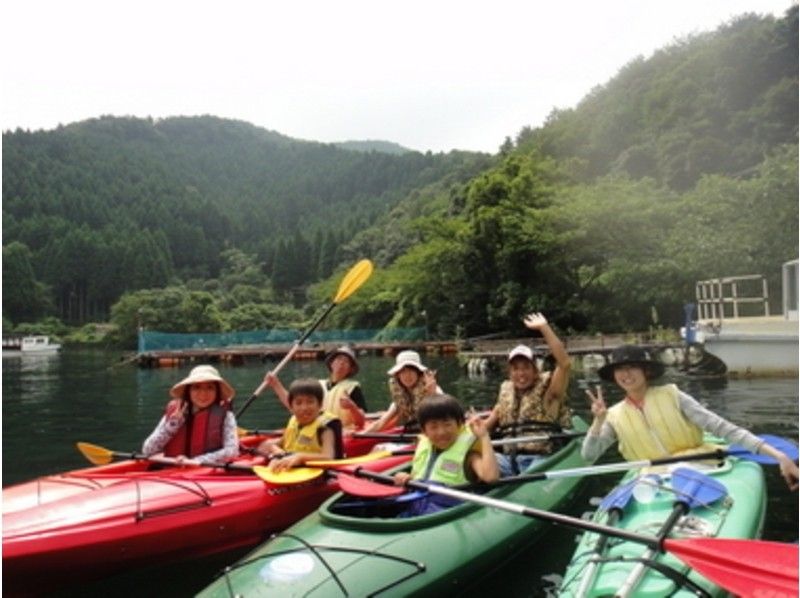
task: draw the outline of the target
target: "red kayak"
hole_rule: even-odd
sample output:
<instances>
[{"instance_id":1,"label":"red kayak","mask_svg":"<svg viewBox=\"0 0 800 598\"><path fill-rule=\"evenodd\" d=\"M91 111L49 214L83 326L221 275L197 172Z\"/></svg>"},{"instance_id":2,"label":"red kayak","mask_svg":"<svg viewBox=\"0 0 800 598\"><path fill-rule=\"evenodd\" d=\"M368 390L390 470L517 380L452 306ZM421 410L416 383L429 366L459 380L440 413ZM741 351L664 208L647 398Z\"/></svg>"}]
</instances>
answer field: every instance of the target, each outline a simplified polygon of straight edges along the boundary
<instances>
[{"instance_id":1,"label":"red kayak","mask_svg":"<svg viewBox=\"0 0 800 598\"><path fill-rule=\"evenodd\" d=\"M49 476L3 489L3 591L12 594L36 594L107 576L140 566L165 563L256 545L311 512L324 500L339 490L335 476L325 476L298 484L277 486L264 481L249 471L202 467L168 467L156 469L146 460L128 460ZM372 470L383 471L408 461L411 455L389 457L359 465ZM348 457L364 454L375 444L375 440L347 439ZM244 455L236 465L260 464L262 459ZM247 445L255 444L264 438L250 437L243 442Z\"/></svg>"}]
</instances>

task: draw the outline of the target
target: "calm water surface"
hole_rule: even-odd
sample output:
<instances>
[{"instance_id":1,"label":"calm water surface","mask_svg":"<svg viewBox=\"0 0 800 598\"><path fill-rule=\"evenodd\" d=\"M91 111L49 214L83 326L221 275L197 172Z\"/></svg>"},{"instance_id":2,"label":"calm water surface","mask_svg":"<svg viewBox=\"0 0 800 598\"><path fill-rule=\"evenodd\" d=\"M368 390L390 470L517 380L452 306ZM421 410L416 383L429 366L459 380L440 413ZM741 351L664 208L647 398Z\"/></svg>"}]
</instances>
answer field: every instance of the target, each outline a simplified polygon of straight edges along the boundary
<instances>
[{"instance_id":1,"label":"calm water surface","mask_svg":"<svg viewBox=\"0 0 800 598\"><path fill-rule=\"evenodd\" d=\"M2 366L2 477L4 486L43 475L88 466L74 444L83 440L122 452L138 450L161 416L169 388L188 373L190 367L144 370L120 363L120 353L100 350L67 350L56 356L3 357ZM798 383L796 379L766 380L690 379L673 370L665 377L721 415L758 433L767 433L798 439ZM496 591L505 596L551 596L574 547L574 532L554 526L536 547L513 556L505 567L474 592L477 597ZM237 558L241 552L215 558L135 572L88 586L64 595L85 596L190 596L210 582L221 567ZM427 356L424 362L437 370L441 387L470 405L492 406L501 377L500 373L477 379L469 378L454 357ZM769 497L765 539L796 541L798 536L798 495L787 490L775 467L766 468ZM386 371L395 361L390 357L363 357L359 376L372 412L387 406ZM255 401L238 423L243 427L274 428L284 425L288 415L268 390ZM239 405L250 396L270 364L253 363L238 367L220 366L221 374L237 389ZM591 477L568 512L578 515L589 509L589 498L604 495L614 485L614 476ZM291 362L280 375L286 383L297 377L322 377L325 372L322 362ZM579 414L588 415L588 406L582 390L599 382L577 373L570 386L571 407ZM612 402L620 397L613 388L605 389ZM616 460L612 450L603 460Z\"/></svg>"}]
</instances>

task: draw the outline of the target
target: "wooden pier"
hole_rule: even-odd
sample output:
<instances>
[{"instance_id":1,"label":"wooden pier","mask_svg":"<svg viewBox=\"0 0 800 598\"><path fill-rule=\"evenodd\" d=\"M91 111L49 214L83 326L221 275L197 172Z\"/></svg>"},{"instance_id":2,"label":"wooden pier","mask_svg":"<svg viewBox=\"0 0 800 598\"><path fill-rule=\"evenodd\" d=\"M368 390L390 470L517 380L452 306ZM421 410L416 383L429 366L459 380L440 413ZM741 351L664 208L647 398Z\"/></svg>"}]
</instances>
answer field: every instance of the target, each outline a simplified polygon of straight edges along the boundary
<instances>
[{"instance_id":1,"label":"wooden pier","mask_svg":"<svg viewBox=\"0 0 800 598\"><path fill-rule=\"evenodd\" d=\"M147 351L133 355L127 360L137 364L141 367L176 367L193 362L216 363L227 363L233 365L242 365L248 361L277 362L284 358L292 348L293 344L273 344L271 345L247 345L218 348L196 348L188 349ZM432 341L358 342L348 344L360 355L394 356L400 351L409 349L428 354L455 354L459 351L457 341L449 341ZM328 353L338 347L341 343L316 343L308 345L302 345L293 356L293 360L323 360Z\"/></svg>"}]
</instances>

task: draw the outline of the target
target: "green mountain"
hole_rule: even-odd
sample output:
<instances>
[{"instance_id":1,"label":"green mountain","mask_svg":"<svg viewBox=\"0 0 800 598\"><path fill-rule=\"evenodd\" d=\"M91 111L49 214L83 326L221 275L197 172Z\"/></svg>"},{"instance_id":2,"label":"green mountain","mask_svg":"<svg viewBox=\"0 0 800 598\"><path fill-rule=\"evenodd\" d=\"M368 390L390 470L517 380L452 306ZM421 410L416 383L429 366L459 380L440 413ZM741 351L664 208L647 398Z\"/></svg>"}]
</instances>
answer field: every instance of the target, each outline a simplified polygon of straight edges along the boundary
<instances>
[{"instance_id":1,"label":"green mountain","mask_svg":"<svg viewBox=\"0 0 800 598\"><path fill-rule=\"evenodd\" d=\"M743 15L714 31L684 39L658 51L648 59L638 57L626 65L611 81L592 90L574 109L553 111L543 128L521 130L516 142L520 148L536 148L547 155L573 162L574 174L584 181L610 173L623 173L635 178L650 177L680 191L692 188L703 175L716 174L747 176L776 145L798 141L798 24L796 5L781 19Z\"/></svg>"},{"instance_id":2,"label":"green mountain","mask_svg":"<svg viewBox=\"0 0 800 598\"><path fill-rule=\"evenodd\" d=\"M413 151L399 144L390 141L374 140L364 140L362 141L354 140L339 142L335 143L336 146L345 149L362 152L375 152L399 155Z\"/></svg>"},{"instance_id":3,"label":"green mountain","mask_svg":"<svg viewBox=\"0 0 800 598\"><path fill-rule=\"evenodd\" d=\"M520 313L543 310L562 330L614 331L681 324L684 303L694 298L694 281L720 276L759 273L769 276L775 298L780 263L797 257L798 10L795 5L781 18L742 15L714 31L679 40L648 58L635 58L608 82L590 91L575 108L554 111L542 127L525 127L494 156L462 152L390 154L373 147L302 142L240 122L209 117L148 120L104 117L48 131L3 133L4 315L15 322L52 310L73 323L107 316L112 305L123 305L131 335L137 314L182 326L233 329L303 319L303 314L285 310L289 298L301 306L310 281L313 306L330 297L334 268L367 256L380 266L367 285L330 315L329 324L337 327L429 326L433 335L448 336L520 329ZM170 286L166 292L140 291Z\"/></svg>"},{"instance_id":4,"label":"green mountain","mask_svg":"<svg viewBox=\"0 0 800 598\"><path fill-rule=\"evenodd\" d=\"M421 325L430 321L434 335L479 334L520 329L520 313L543 311L564 329L598 331L641 330L654 326L683 324L683 304L694 300L694 282L708 278L752 274L768 276L774 311L780 311L780 264L797 257L798 11L795 5L781 19L744 15L710 32L679 40L648 58L635 58L608 82L592 90L574 109L555 110L541 128L526 127L502 146L497 164L465 183L430 185L411 194L373 227L355 238L351 245L368 254L386 256L381 278L334 316L337 325ZM417 218L420 199L427 210L425 218Z\"/></svg>"},{"instance_id":5,"label":"green mountain","mask_svg":"<svg viewBox=\"0 0 800 598\"><path fill-rule=\"evenodd\" d=\"M278 289L291 289L329 275L339 261L349 258L343 248L355 232L369 225L411 191L463 167L471 174L488 165L489 157L461 152L446 154L354 152L328 144L299 141L245 123L209 117L158 120L103 117L47 131L16 131L3 134L3 243L20 242L31 251L30 260L37 279L51 286L59 316L78 322L107 315L111 305L124 291L162 286L175 279L215 278L223 264L221 252L228 247L256 254Z\"/></svg>"}]
</instances>

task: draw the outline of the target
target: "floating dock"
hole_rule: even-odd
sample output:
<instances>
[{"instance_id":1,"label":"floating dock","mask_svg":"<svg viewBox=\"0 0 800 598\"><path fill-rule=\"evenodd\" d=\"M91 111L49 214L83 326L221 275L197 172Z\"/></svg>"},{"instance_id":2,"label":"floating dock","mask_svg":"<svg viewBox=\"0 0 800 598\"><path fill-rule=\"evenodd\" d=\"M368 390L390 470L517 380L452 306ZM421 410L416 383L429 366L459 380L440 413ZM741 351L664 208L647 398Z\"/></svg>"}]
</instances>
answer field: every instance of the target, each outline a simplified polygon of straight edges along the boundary
<instances>
[{"instance_id":1,"label":"floating dock","mask_svg":"<svg viewBox=\"0 0 800 598\"><path fill-rule=\"evenodd\" d=\"M228 363L234 365L242 365L248 361L277 362L284 358L292 348L293 344L273 344L269 345L247 345L216 348L201 348L147 351L136 354L127 359L142 367L177 367L187 363L197 362L214 363ZM347 343L360 355L393 356L403 350L415 350L421 353L434 354L456 354L458 350L458 343L452 340L446 341L361 342ZM322 360L331 351L344 343L318 343L300 347L293 356L293 360Z\"/></svg>"}]
</instances>

